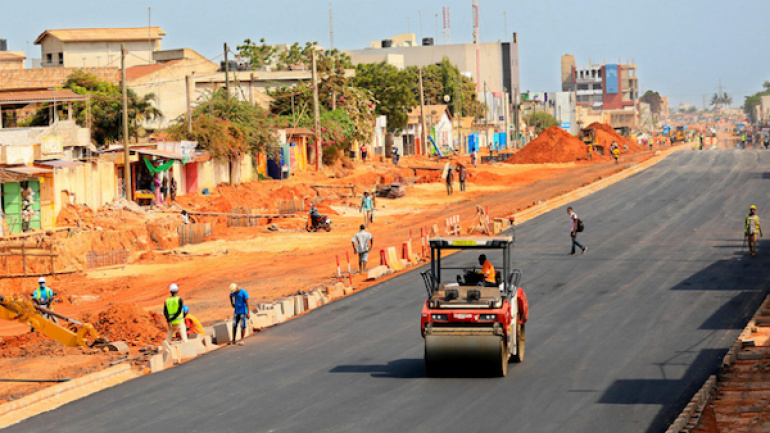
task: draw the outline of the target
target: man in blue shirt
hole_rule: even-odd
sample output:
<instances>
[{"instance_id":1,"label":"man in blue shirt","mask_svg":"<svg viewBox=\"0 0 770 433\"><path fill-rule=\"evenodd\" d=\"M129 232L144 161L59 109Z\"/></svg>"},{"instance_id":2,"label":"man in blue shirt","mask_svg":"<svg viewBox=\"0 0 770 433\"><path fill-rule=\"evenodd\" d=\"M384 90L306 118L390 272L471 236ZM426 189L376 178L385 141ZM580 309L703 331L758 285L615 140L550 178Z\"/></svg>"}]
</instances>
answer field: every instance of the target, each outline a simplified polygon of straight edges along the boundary
<instances>
[{"instance_id":1,"label":"man in blue shirt","mask_svg":"<svg viewBox=\"0 0 770 433\"><path fill-rule=\"evenodd\" d=\"M40 306L48 309L53 311L52 305L51 305L54 301L55 294L50 287L46 287L46 281L45 277L40 277L38 280L39 287L32 293L33 302ZM43 314L43 316L57 323L59 322L55 316L51 316L47 314ZM33 332L35 328L31 328L31 332Z\"/></svg>"},{"instance_id":2,"label":"man in blue shirt","mask_svg":"<svg viewBox=\"0 0 770 433\"><path fill-rule=\"evenodd\" d=\"M241 328L241 340L238 344L242 346L244 345L243 339L245 338L246 329L248 320L250 318L249 305L248 306L249 295L247 291L239 287L236 283L232 283L230 286L231 293L230 298L231 305L234 309L233 325L232 340L229 344L235 344L237 333L237 329L240 322Z\"/></svg>"}]
</instances>

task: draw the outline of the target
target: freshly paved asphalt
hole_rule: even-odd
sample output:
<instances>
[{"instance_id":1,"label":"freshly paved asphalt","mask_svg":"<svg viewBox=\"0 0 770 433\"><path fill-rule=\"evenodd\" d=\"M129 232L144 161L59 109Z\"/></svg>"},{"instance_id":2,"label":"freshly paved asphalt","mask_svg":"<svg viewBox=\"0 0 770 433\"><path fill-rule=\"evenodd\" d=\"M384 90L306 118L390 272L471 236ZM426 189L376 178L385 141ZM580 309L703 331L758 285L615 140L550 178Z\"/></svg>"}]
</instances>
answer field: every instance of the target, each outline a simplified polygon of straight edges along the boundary
<instances>
[{"instance_id":1,"label":"freshly paved asphalt","mask_svg":"<svg viewBox=\"0 0 770 433\"><path fill-rule=\"evenodd\" d=\"M519 226L513 263L524 271L523 285L531 302L526 358L523 364L512 364L507 378L425 378L422 356L423 341L419 333L419 317L425 291L418 272L410 272L251 338L245 347L223 349L167 371L125 383L11 427L10 432L378 432L663 432L712 372L766 294L770 248L761 244L760 257L740 255L743 219L751 203L770 215L770 151L683 151L641 173L573 204L587 228L579 239L591 248L585 255L570 256L566 209L556 210ZM456 264L475 262L475 254L463 253L451 257Z\"/></svg>"}]
</instances>

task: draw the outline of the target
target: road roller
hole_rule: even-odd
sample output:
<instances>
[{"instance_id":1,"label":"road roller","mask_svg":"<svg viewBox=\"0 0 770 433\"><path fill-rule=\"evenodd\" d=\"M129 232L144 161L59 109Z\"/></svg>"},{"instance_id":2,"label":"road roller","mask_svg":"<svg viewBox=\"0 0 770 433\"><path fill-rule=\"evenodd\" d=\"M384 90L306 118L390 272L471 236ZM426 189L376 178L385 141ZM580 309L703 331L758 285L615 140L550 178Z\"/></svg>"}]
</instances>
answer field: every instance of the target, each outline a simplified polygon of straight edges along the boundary
<instances>
[{"instance_id":1,"label":"road roller","mask_svg":"<svg viewBox=\"0 0 770 433\"><path fill-rule=\"evenodd\" d=\"M421 332L424 339L424 357L427 376L476 376L506 376L509 362L523 362L525 350L525 324L528 318L528 303L524 292L519 286L522 274L520 269L512 269L510 256L514 237L506 236L487 237L438 237L430 240L431 265L429 270L421 273L427 290L427 299L423 306L421 316ZM456 262L469 262L467 254L443 257L458 251L472 250L480 253L470 265L458 266Z\"/></svg>"}]
</instances>

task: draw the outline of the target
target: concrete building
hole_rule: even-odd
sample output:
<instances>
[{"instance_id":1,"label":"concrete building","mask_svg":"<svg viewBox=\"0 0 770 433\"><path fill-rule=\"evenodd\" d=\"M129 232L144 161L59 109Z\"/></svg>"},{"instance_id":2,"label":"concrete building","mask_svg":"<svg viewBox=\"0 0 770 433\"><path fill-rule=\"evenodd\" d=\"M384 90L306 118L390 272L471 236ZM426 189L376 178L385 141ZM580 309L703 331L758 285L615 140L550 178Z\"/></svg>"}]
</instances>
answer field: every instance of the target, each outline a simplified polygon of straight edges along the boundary
<instances>
[{"instance_id":1,"label":"concrete building","mask_svg":"<svg viewBox=\"0 0 770 433\"><path fill-rule=\"evenodd\" d=\"M386 62L400 68L415 66L421 67L439 63L446 58L462 72L466 74L476 83L480 101L483 101L483 92L502 94L508 93L510 102L515 100L520 92L518 46L515 33L513 42L494 42L478 44L479 51L477 59L476 45L472 43L462 44L411 46L396 46L346 51L354 64ZM488 100L488 105L493 105Z\"/></svg>"},{"instance_id":2,"label":"concrete building","mask_svg":"<svg viewBox=\"0 0 770 433\"><path fill-rule=\"evenodd\" d=\"M217 73L220 66L191 49L176 49L178 50L156 51L153 55L153 59L157 63L132 66L126 70L127 85L140 97L151 93L155 95L155 106L163 113L163 117L147 122L143 127L151 129L158 129L167 127L175 120L185 114L187 103L187 76L204 79ZM196 96L190 95L193 100Z\"/></svg>"},{"instance_id":3,"label":"concrete building","mask_svg":"<svg viewBox=\"0 0 770 433\"><path fill-rule=\"evenodd\" d=\"M71 68L80 67L91 67L120 66L121 43L129 53L126 57L126 67L153 62L152 52L161 50L161 40L165 33L158 27L143 27L139 28L106 28L45 30L33 43L41 46L42 68L59 67Z\"/></svg>"},{"instance_id":4,"label":"concrete building","mask_svg":"<svg viewBox=\"0 0 770 433\"><path fill-rule=\"evenodd\" d=\"M0 51L0 70L19 70L24 68L24 64L26 57L24 51Z\"/></svg>"},{"instance_id":5,"label":"concrete building","mask_svg":"<svg viewBox=\"0 0 770 433\"><path fill-rule=\"evenodd\" d=\"M575 91L577 96L577 105L590 106L596 109L618 110L627 107L633 107L639 97L638 79L636 75L637 66L631 63L621 64L594 64L590 62L587 66L576 66L574 56L567 54L561 58L562 91Z\"/></svg>"},{"instance_id":6,"label":"concrete building","mask_svg":"<svg viewBox=\"0 0 770 433\"><path fill-rule=\"evenodd\" d=\"M426 136L433 140L444 153L446 149L454 147L453 138L453 118L449 110L447 105L424 105L426 130ZM408 113L408 124L402 135L402 142L401 155L417 155L422 154L423 148L421 141L422 137L421 110L418 105ZM432 144L428 144L428 154L433 154L432 148Z\"/></svg>"}]
</instances>

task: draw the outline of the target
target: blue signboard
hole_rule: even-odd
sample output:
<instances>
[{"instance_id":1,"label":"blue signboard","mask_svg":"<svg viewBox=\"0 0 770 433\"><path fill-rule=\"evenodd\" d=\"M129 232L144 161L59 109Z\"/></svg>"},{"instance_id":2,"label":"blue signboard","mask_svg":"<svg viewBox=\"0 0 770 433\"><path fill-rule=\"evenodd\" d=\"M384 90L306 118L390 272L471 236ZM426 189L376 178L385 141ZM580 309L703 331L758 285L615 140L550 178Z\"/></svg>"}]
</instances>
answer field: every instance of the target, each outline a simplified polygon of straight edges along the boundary
<instances>
[{"instance_id":1,"label":"blue signboard","mask_svg":"<svg viewBox=\"0 0 770 433\"><path fill-rule=\"evenodd\" d=\"M569 130L571 127L571 122L561 122L561 129L565 130Z\"/></svg>"},{"instance_id":2,"label":"blue signboard","mask_svg":"<svg viewBox=\"0 0 770 433\"><path fill-rule=\"evenodd\" d=\"M609 64L605 66L605 81L606 85L605 88L607 94L617 94L619 91L619 89L618 64Z\"/></svg>"}]
</instances>

